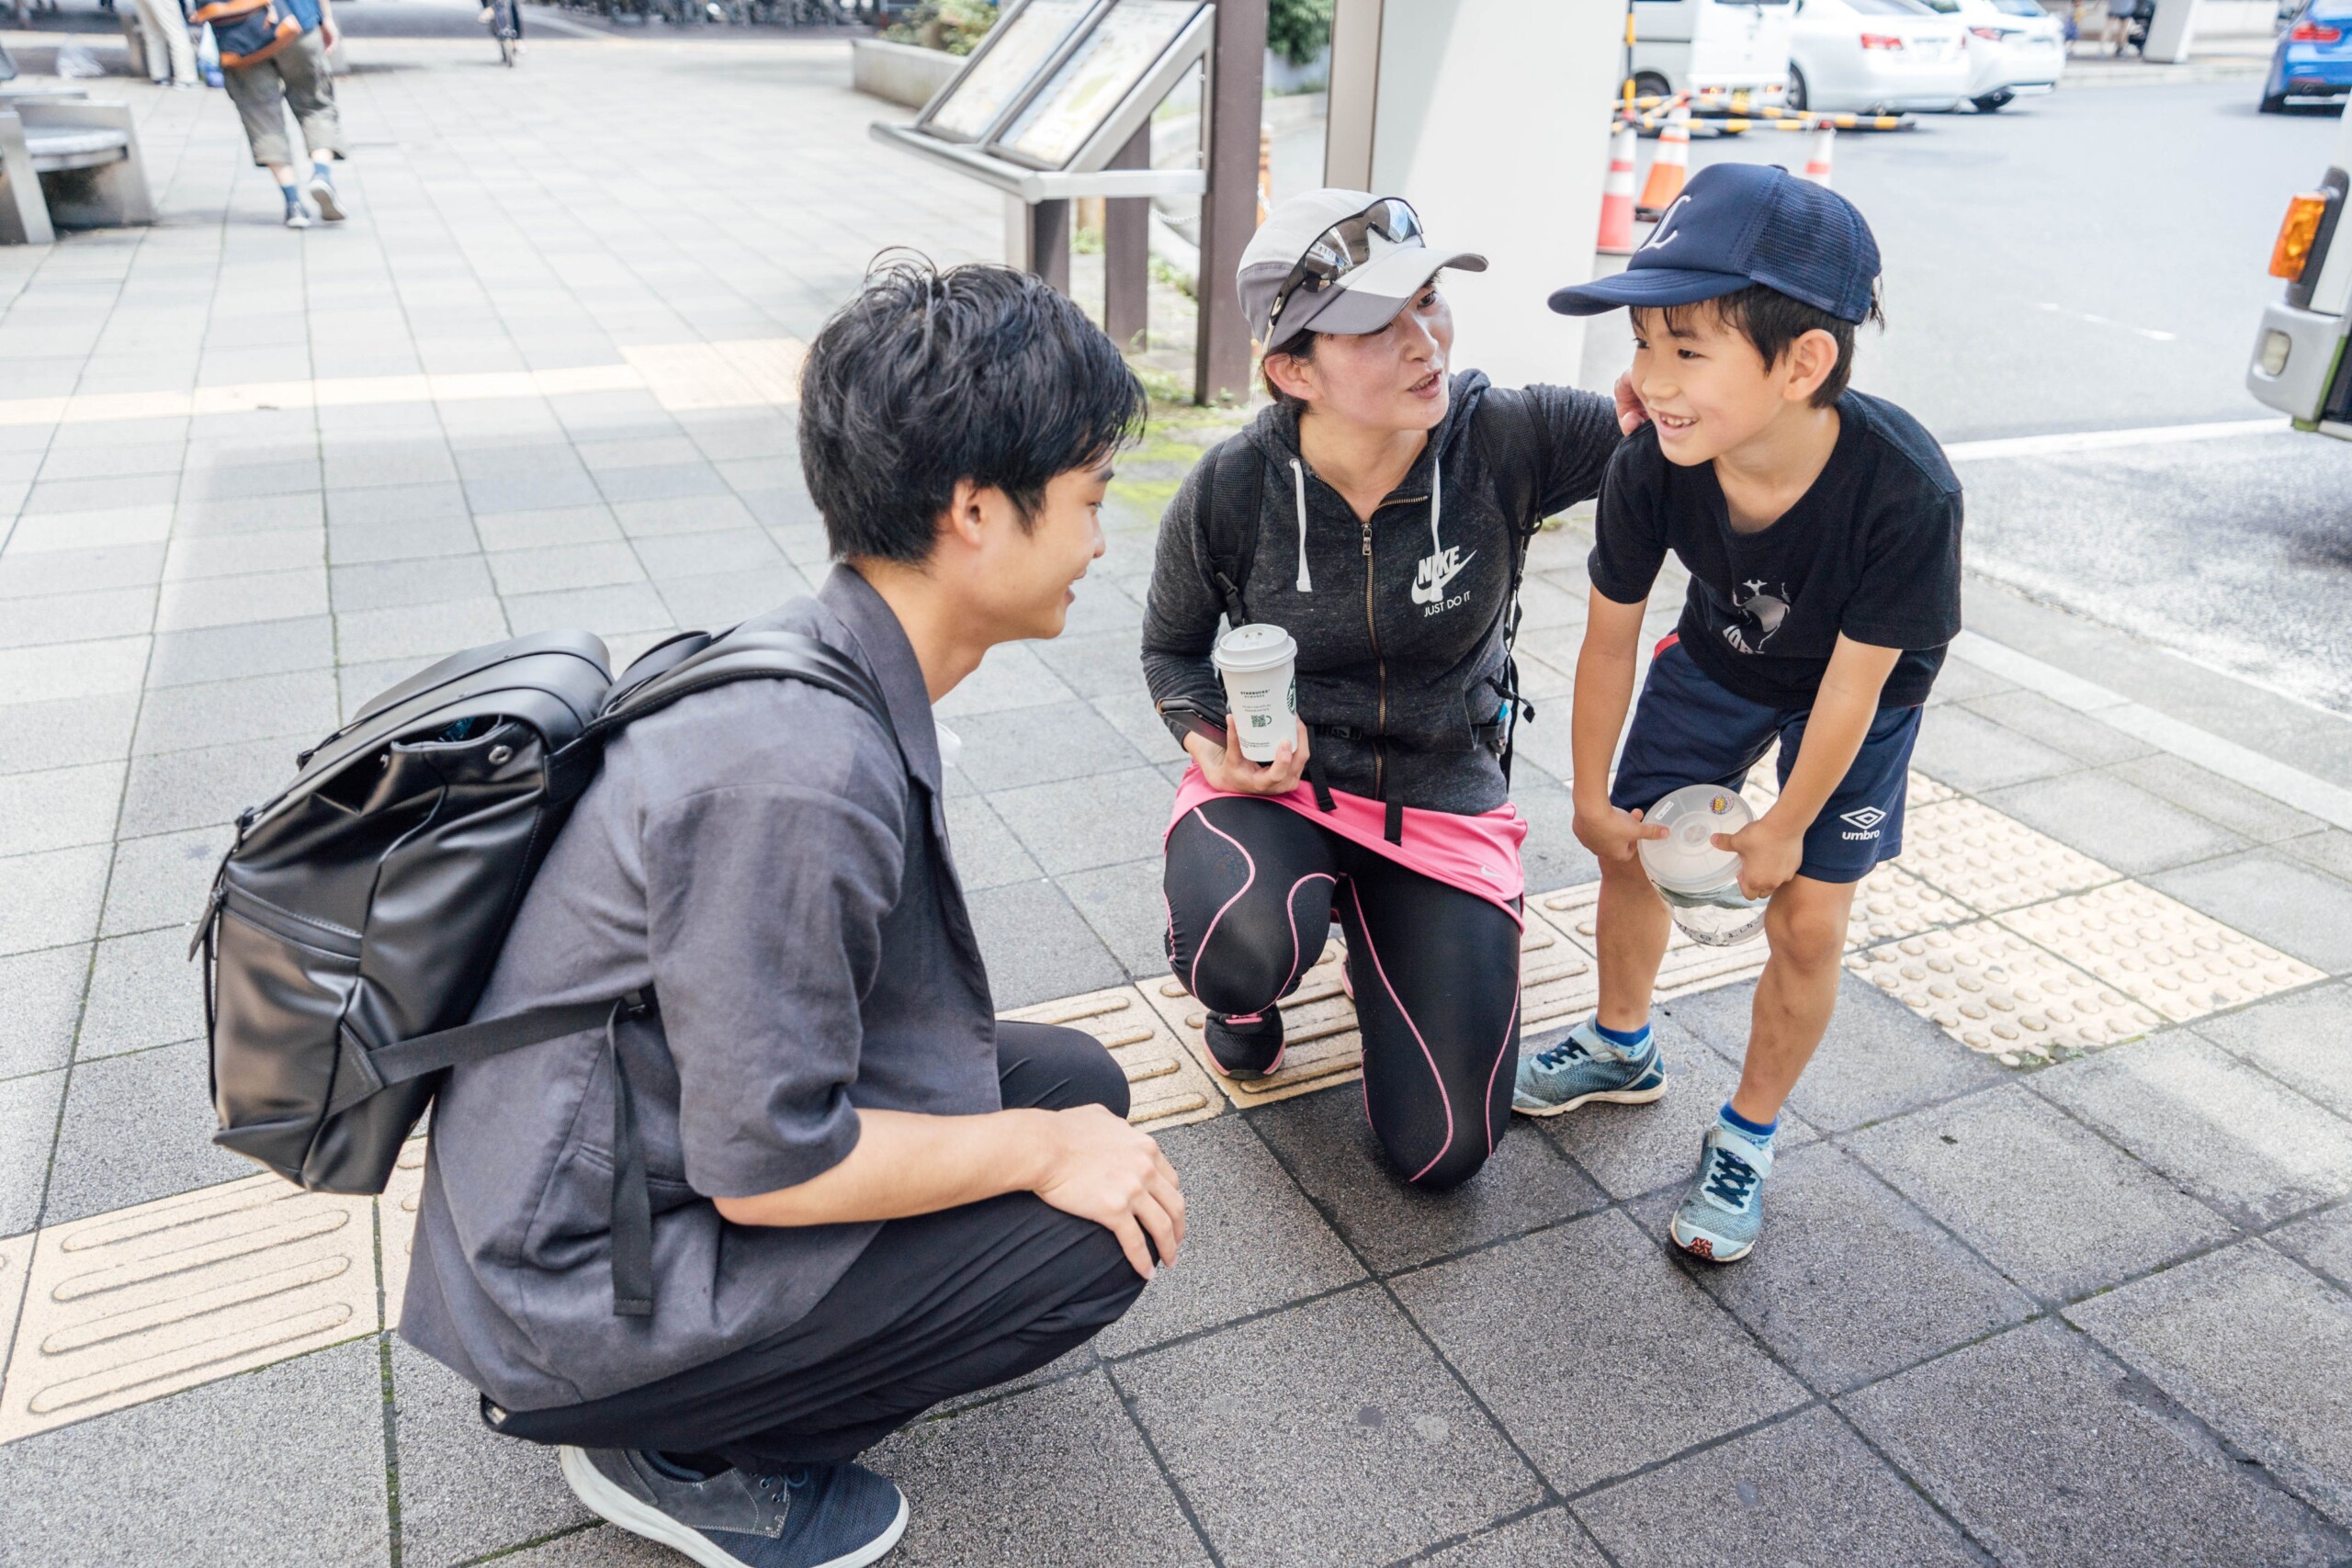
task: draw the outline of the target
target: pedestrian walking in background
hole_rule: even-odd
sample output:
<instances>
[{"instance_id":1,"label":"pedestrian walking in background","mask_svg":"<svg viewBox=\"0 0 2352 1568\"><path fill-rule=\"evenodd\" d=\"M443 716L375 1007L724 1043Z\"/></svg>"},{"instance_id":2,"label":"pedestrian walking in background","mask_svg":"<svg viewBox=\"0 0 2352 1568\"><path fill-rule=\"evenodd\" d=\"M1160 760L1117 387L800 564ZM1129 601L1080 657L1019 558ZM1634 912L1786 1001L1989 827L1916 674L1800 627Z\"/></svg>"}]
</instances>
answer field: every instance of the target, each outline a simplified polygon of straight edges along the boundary
<instances>
[{"instance_id":1,"label":"pedestrian walking in background","mask_svg":"<svg viewBox=\"0 0 2352 1568\"><path fill-rule=\"evenodd\" d=\"M333 181L332 164L344 154L328 53L340 38L329 0L213 0L198 10L197 20L209 24L220 45L227 93L236 105L256 164L267 168L281 188L288 228L308 228L311 218L301 197L306 193L327 221L340 221L347 213ZM306 187L298 174L285 128L285 108L290 102L311 163Z\"/></svg>"},{"instance_id":2,"label":"pedestrian walking in background","mask_svg":"<svg viewBox=\"0 0 2352 1568\"><path fill-rule=\"evenodd\" d=\"M175 88L190 89L199 85L189 26L179 0L136 0L137 13L145 39L145 56L151 79L160 85L168 81Z\"/></svg>"},{"instance_id":3,"label":"pedestrian walking in background","mask_svg":"<svg viewBox=\"0 0 2352 1568\"><path fill-rule=\"evenodd\" d=\"M2108 0L2108 15L2103 40L2110 47L2113 55L2120 57L2129 51L2132 23L2137 12L2139 0Z\"/></svg>"}]
</instances>

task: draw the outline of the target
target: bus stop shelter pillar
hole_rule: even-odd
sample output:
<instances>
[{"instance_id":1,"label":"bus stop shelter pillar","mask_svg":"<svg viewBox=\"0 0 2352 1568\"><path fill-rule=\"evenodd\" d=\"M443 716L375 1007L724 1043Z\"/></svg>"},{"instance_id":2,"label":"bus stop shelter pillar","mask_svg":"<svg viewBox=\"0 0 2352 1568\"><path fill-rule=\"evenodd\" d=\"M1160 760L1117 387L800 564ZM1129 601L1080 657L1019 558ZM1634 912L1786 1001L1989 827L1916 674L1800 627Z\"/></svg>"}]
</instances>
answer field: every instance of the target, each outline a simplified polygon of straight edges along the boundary
<instances>
[{"instance_id":1,"label":"bus stop shelter pillar","mask_svg":"<svg viewBox=\"0 0 2352 1568\"><path fill-rule=\"evenodd\" d=\"M1132 352L1147 346L1148 321L1148 229L1151 205L1150 198L1111 198L1104 203L1105 330L1121 349ZM1151 131L1148 121L1112 161L1112 168L1150 168Z\"/></svg>"},{"instance_id":2,"label":"bus stop shelter pillar","mask_svg":"<svg viewBox=\"0 0 2352 1568\"><path fill-rule=\"evenodd\" d=\"M1269 0L1217 0L1209 79L1208 193L1204 199L1195 289L1199 314L1195 363L1195 400L1203 404L1244 402L1249 397L1251 344L1234 283L1241 254L1256 228L1260 137Z\"/></svg>"},{"instance_id":3,"label":"bus stop shelter pillar","mask_svg":"<svg viewBox=\"0 0 2352 1568\"><path fill-rule=\"evenodd\" d=\"M2157 0L2142 53L2145 62L2169 63L2186 61L2192 46L2199 0Z\"/></svg>"},{"instance_id":4,"label":"bus stop shelter pillar","mask_svg":"<svg viewBox=\"0 0 2352 1568\"><path fill-rule=\"evenodd\" d=\"M1623 71L1624 0L1336 0L1328 121L1325 183L1406 197L1419 211L1436 245L1486 254L1489 271L1449 274L1444 284L1456 321L1455 365L1483 369L1499 385L1575 381L1583 343L1583 322L1550 312L1544 301L1552 288L1590 278L1608 154L1609 116Z\"/></svg>"}]
</instances>

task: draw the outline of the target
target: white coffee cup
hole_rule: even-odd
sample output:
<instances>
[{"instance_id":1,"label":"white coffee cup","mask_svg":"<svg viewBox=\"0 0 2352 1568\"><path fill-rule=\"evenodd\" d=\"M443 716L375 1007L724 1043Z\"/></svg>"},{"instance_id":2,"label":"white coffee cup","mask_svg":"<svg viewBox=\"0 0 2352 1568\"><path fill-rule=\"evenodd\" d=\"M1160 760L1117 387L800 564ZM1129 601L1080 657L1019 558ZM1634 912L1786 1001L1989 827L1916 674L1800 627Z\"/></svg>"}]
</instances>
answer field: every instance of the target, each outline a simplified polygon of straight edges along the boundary
<instances>
[{"instance_id":1,"label":"white coffee cup","mask_svg":"<svg viewBox=\"0 0 2352 1568\"><path fill-rule=\"evenodd\" d=\"M1296 646L1293 637L1277 626L1259 623L1230 629L1216 643L1211 658L1224 682L1228 701L1228 722L1238 735L1241 755L1254 762L1272 763L1283 744L1297 744Z\"/></svg>"}]
</instances>

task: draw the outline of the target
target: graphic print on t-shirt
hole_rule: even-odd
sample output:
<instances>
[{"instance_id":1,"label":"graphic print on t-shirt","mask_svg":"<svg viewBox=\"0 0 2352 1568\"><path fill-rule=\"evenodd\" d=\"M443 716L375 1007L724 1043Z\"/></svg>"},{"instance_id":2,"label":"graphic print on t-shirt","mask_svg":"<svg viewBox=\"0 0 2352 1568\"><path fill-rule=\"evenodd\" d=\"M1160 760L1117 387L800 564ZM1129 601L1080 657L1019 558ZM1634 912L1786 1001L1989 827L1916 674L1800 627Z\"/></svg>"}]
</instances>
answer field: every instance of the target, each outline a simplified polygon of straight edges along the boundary
<instances>
[{"instance_id":1,"label":"graphic print on t-shirt","mask_svg":"<svg viewBox=\"0 0 2352 1568\"><path fill-rule=\"evenodd\" d=\"M1790 613L1792 597L1783 582L1751 579L1741 582L1732 594L1732 605L1741 619L1722 628L1724 640L1737 652L1758 654L1779 630Z\"/></svg>"}]
</instances>

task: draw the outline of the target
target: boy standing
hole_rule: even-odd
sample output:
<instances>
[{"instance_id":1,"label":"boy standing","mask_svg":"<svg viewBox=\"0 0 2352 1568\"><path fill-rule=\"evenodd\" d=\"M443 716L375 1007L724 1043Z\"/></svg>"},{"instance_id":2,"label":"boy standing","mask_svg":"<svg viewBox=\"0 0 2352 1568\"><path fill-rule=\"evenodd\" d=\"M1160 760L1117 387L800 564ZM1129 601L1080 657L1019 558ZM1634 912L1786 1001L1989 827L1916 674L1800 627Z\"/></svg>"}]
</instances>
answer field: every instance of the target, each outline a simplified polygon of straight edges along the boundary
<instances>
[{"instance_id":1,"label":"boy standing","mask_svg":"<svg viewBox=\"0 0 2352 1568\"><path fill-rule=\"evenodd\" d=\"M1664 1095L1668 1077L1648 1022L1652 988L1671 932L1668 913L1640 865L1645 811L1675 788L1709 782L1733 791L1777 737L1781 792L1770 811L1716 845L1740 853L1742 891L1770 899L1764 923L1770 954L1757 994L1739 1088L1704 1135L1697 1175L1669 1225L1676 1245L1700 1257L1730 1263L1754 1249L1779 1113L1832 1016L1854 886L1879 862L1900 854L1907 772L1921 711L1948 644L1960 629L1961 488L1934 440L1900 408L1848 389L1855 327L1877 317L1878 252L1866 222L1844 198L1770 166L1723 164L1702 170L1621 275L1555 292L1552 309L1579 316L1630 306L1636 346L1631 378L1653 421L1619 448L1600 492L1589 619L1576 675L1573 729L1576 835L1600 860L1598 1011L1561 1043L1521 1063L1513 1104L1525 1114L1555 1115L1594 1100L1645 1104ZM1611 786L1609 764L1630 702L1645 601L1669 548L1691 574L1679 628L1658 645Z\"/></svg>"}]
</instances>

